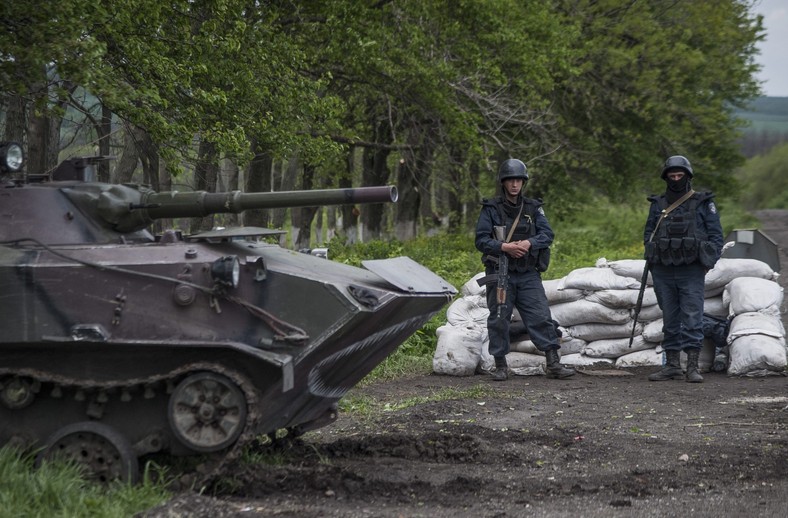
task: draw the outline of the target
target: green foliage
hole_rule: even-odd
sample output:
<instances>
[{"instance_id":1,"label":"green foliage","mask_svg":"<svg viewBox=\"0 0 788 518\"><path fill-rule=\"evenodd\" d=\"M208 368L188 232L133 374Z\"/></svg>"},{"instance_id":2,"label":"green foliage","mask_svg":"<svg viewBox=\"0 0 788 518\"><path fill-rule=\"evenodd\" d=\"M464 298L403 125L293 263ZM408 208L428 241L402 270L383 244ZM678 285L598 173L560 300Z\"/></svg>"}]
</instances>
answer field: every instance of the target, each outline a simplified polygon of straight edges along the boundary
<instances>
[{"instance_id":1,"label":"green foliage","mask_svg":"<svg viewBox=\"0 0 788 518\"><path fill-rule=\"evenodd\" d=\"M755 157L749 160L742 169L742 181L743 189L741 195L741 200L748 209L788 209L788 144L784 144L774 148L765 155Z\"/></svg>"},{"instance_id":2,"label":"green foliage","mask_svg":"<svg viewBox=\"0 0 788 518\"><path fill-rule=\"evenodd\" d=\"M143 511L163 502L170 496L161 485L153 483L148 476L137 487L118 483L107 487L84 481L77 466L63 463L46 463L34 470L34 455L22 454L10 447L0 448L0 478L2 485L0 492L0 514L19 518L38 517L86 518L99 516L124 518Z\"/></svg>"}]
</instances>

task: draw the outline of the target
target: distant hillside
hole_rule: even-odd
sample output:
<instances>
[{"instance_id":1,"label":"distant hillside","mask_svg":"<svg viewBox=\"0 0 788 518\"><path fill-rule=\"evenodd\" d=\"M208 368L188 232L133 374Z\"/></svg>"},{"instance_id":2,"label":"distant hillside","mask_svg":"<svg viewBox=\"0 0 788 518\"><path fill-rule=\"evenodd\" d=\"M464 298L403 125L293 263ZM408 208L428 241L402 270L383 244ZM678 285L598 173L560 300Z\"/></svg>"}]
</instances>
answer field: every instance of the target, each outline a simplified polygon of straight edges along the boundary
<instances>
[{"instance_id":1,"label":"distant hillside","mask_svg":"<svg viewBox=\"0 0 788 518\"><path fill-rule=\"evenodd\" d=\"M751 123L750 127L746 128L744 132L754 132L758 133L767 132L774 132L780 134L788 135L788 97L761 97L752 102L748 110L736 110L735 114L740 117L750 121Z\"/></svg>"}]
</instances>

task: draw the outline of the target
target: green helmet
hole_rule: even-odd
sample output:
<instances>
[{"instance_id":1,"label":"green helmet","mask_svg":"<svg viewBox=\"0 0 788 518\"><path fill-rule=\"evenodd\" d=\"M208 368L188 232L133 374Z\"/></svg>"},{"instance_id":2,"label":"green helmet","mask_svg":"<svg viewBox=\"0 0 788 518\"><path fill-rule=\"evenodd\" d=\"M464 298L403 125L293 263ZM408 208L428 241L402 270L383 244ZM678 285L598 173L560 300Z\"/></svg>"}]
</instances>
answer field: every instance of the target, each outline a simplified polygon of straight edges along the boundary
<instances>
[{"instance_id":1,"label":"green helmet","mask_svg":"<svg viewBox=\"0 0 788 518\"><path fill-rule=\"evenodd\" d=\"M507 179L516 178L522 179L525 183L529 178L525 164L521 161L517 159L508 159L501 163L498 173L499 182L502 182Z\"/></svg>"},{"instance_id":2,"label":"green helmet","mask_svg":"<svg viewBox=\"0 0 788 518\"><path fill-rule=\"evenodd\" d=\"M690 179L693 177L693 171L689 160L683 156L679 155L675 155L668 158L665 163L660 177L665 180L668 171L677 169L682 170L688 175Z\"/></svg>"}]
</instances>

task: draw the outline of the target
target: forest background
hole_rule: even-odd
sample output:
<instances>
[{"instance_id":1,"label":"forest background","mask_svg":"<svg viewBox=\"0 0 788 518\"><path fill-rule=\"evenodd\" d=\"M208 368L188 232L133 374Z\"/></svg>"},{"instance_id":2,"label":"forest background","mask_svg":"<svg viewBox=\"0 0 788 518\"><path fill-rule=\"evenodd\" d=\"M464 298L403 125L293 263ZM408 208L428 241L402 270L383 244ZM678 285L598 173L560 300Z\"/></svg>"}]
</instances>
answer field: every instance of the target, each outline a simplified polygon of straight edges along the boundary
<instances>
[{"instance_id":1,"label":"forest background","mask_svg":"<svg viewBox=\"0 0 788 518\"><path fill-rule=\"evenodd\" d=\"M60 160L77 156L114 157L94 160L99 181L146 184L157 190L215 190L271 191L394 184L400 192L398 204L251 211L238 215L160 222L160 228L176 225L188 232L239 224L287 229L286 246L296 249L328 246L331 259L356 264L364 259L408 254L458 287L482 268L472 237L481 198L495 195L497 163L510 156L522 159L529 166L528 196L542 198L557 235L548 278L556 278L605 256L610 260L641 257L647 195L665 189L659 177L664 158L675 153L689 157L696 172L694 188L715 191L726 232L755 222L747 212L758 208L788 208L788 98L762 97L756 74L757 43L764 38L763 21L749 0L664 1L660 0L462 0L454 1L388 0L262 1L236 0L67 0L0 2L0 140L22 143L29 173L51 172ZM78 484L75 492L50 485L59 508L95 512L97 506L120 506L119 516L164 498L161 487L146 486L119 498L95 496ZM372 375L387 376L411 369L429 369L436 329L446 317L439 314ZM0 463L10 476L36 477L36 484L58 484L59 477L18 468L16 458ZM21 507L29 510L29 483L22 480L17 491Z\"/></svg>"},{"instance_id":2,"label":"forest background","mask_svg":"<svg viewBox=\"0 0 788 518\"><path fill-rule=\"evenodd\" d=\"M498 0L443 2L396 1L252 2L245 0L103 1L69 0L57 3L34 1L4 3L0 9L0 103L2 139L24 143L30 173L50 172L61 159L76 156L116 157L97 161L99 181L143 183L157 190L223 190L266 191L396 184L401 198L397 204L334 209L264 210L176 223L190 231L228 225L288 227L291 248L320 246L337 236L351 243L383 238L403 241L439 232L464 233L474 225L480 199L494 194L496 165L502 158L519 157L530 166L529 196L544 198L553 221L566 220L586 206L606 203L641 205L645 194L660 191L659 169L666 155L685 154L698 172L695 187L713 189L719 197L743 195L755 188L744 160L786 140L786 127L774 126L743 134L749 110L785 117L784 108L762 108L757 80L757 44L764 36L762 19L747 1ZM756 206L764 196L752 194L741 202ZM758 177L774 197L774 185Z\"/></svg>"}]
</instances>

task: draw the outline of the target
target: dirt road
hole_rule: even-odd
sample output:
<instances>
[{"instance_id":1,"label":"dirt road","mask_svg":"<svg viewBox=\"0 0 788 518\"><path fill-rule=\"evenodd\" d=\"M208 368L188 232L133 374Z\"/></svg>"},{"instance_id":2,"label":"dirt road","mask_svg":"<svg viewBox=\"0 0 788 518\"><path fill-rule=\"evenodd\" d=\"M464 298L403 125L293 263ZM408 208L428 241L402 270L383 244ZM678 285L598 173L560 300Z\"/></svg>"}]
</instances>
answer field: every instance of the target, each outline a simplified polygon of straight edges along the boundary
<instances>
[{"instance_id":1,"label":"dirt road","mask_svg":"<svg viewBox=\"0 0 788 518\"><path fill-rule=\"evenodd\" d=\"M484 375L464 378L431 375L353 389L348 396L379 405L414 402L402 410L393 408L374 421L361 421L343 414L335 424L308 435L276 453L284 462L275 466L239 465L208 493L185 492L146 515L152 517L455 517L657 517L690 514L697 517L743 516L788 517L788 378L780 376L761 378L729 378L723 374L707 373L703 384L688 384L682 381L647 382L648 369L632 369L618 376L581 373L568 380L549 380L541 376L518 377L496 384ZM781 245L783 270L788 269L788 211L761 213L764 232Z\"/></svg>"}]
</instances>

